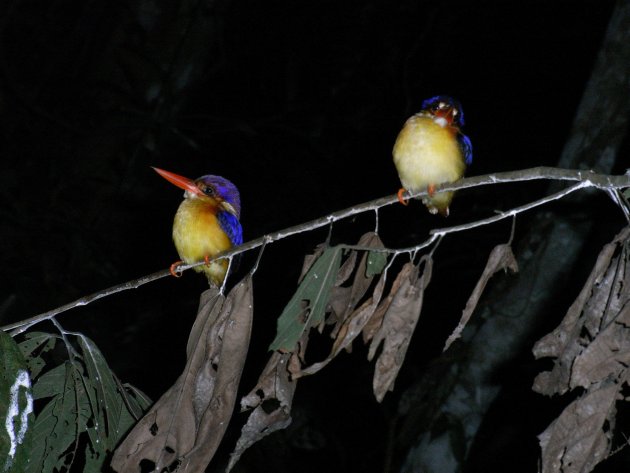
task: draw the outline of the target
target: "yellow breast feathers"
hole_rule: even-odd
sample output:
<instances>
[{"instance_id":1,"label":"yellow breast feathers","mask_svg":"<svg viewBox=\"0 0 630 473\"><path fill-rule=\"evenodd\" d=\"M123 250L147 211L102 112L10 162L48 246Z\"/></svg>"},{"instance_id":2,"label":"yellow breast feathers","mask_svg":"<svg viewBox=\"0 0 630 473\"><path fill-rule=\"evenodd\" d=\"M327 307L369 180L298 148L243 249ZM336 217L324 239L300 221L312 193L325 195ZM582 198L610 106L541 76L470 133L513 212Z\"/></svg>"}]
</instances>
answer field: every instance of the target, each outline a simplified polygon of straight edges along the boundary
<instances>
[{"instance_id":1,"label":"yellow breast feathers","mask_svg":"<svg viewBox=\"0 0 630 473\"><path fill-rule=\"evenodd\" d=\"M408 119L397 138L393 150L393 158L403 187L410 191L415 192L423 190L429 186L457 181L463 176L466 166L463 154L456 137L457 130L449 126L442 126L442 123L429 116L422 114L417 114ZM453 192L442 192L426 198L422 200L433 214L439 212L448 216L448 208L453 196Z\"/></svg>"},{"instance_id":2,"label":"yellow breast feathers","mask_svg":"<svg viewBox=\"0 0 630 473\"><path fill-rule=\"evenodd\" d=\"M232 247L232 244L228 236L222 229L216 215L216 209L199 199L184 199L180 205L175 216L173 228L173 239L180 258L187 264L203 261L206 256L211 257ZM219 260L208 265L200 266L193 268L198 272L203 272L218 285L222 282L227 271L228 260Z\"/></svg>"}]
</instances>

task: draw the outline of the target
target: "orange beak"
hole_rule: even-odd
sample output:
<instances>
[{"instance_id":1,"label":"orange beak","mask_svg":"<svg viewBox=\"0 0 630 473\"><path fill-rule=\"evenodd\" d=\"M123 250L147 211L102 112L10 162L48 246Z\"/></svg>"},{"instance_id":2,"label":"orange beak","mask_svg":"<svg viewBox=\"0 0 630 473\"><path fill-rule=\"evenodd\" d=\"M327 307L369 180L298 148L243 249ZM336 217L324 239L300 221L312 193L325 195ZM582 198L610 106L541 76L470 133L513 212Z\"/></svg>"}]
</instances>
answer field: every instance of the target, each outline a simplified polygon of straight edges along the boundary
<instances>
[{"instance_id":1,"label":"orange beak","mask_svg":"<svg viewBox=\"0 0 630 473\"><path fill-rule=\"evenodd\" d=\"M197 195L201 195L202 193L193 180L177 174L154 167L152 167L157 173L168 181L180 188Z\"/></svg>"}]
</instances>

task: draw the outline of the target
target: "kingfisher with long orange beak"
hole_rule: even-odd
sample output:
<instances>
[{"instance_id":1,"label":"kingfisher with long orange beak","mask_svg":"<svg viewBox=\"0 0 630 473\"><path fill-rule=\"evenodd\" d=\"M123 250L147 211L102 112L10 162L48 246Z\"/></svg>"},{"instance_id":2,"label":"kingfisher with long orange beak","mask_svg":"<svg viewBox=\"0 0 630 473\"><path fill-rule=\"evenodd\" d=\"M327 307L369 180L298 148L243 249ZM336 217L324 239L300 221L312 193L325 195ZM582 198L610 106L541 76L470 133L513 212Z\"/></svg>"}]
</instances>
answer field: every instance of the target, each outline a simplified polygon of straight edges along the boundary
<instances>
[{"instance_id":1,"label":"kingfisher with long orange beak","mask_svg":"<svg viewBox=\"0 0 630 473\"><path fill-rule=\"evenodd\" d=\"M455 182L463 177L466 167L472 163L472 144L468 137L462 133L461 128L464 124L464 114L460 103L449 96L437 96L423 101L421 111L408 119L398 136L393 149L393 159L403 187L398 192L399 202L408 205L402 196L406 191L417 192L427 189L428 195L421 200L432 214L438 213L448 217L450 204L454 195L452 191L435 193L435 187L441 184Z\"/></svg>"},{"instance_id":2,"label":"kingfisher with long orange beak","mask_svg":"<svg viewBox=\"0 0 630 473\"><path fill-rule=\"evenodd\" d=\"M206 273L209 283L220 287L225 278L229 264L227 259L209 261L214 256L242 243L243 239L240 219L240 195L235 185L223 177L212 175L206 175L194 180L157 168L152 168L159 174L173 184L185 190L184 198L176 213L173 226L173 240L181 261L174 263L171 267L171 274L176 275L177 266L182 263L191 264L206 260L206 265L194 267L195 271Z\"/></svg>"}]
</instances>

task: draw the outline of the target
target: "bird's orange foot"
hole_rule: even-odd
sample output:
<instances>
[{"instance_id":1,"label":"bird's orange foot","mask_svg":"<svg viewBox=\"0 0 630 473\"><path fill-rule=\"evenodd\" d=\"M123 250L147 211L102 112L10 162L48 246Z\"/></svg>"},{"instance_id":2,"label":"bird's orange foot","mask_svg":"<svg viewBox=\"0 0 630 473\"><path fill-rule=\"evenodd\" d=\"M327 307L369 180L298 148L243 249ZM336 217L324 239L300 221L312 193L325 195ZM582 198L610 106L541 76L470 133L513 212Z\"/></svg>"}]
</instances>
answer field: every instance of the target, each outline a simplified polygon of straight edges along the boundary
<instances>
[{"instance_id":1,"label":"bird's orange foot","mask_svg":"<svg viewBox=\"0 0 630 473\"><path fill-rule=\"evenodd\" d=\"M206 266L210 266L210 257L209 255L205 255L204 258L205 264Z\"/></svg>"},{"instance_id":2,"label":"bird's orange foot","mask_svg":"<svg viewBox=\"0 0 630 473\"><path fill-rule=\"evenodd\" d=\"M433 197L435 193L436 188L435 184L429 184L427 188L427 192L429 196L429 197Z\"/></svg>"},{"instance_id":3,"label":"bird's orange foot","mask_svg":"<svg viewBox=\"0 0 630 473\"><path fill-rule=\"evenodd\" d=\"M172 276L177 277L181 277L183 273L179 270L179 266L184 262L180 260L181 261L177 261L170 266L170 272Z\"/></svg>"},{"instance_id":4,"label":"bird's orange foot","mask_svg":"<svg viewBox=\"0 0 630 473\"><path fill-rule=\"evenodd\" d=\"M408 205L408 201L403 198L403 194L407 191L406 190L405 188L400 188L397 194L398 200L401 204L406 205L404 206Z\"/></svg>"}]
</instances>

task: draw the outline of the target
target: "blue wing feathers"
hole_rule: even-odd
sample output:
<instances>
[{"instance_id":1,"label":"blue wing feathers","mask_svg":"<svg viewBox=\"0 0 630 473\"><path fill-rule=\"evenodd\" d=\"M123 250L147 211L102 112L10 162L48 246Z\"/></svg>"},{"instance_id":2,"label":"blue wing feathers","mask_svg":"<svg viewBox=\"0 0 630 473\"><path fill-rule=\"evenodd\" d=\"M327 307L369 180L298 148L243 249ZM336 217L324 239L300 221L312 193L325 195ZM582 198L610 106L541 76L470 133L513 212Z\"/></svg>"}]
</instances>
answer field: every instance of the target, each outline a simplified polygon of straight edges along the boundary
<instances>
[{"instance_id":1,"label":"blue wing feathers","mask_svg":"<svg viewBox=\"0 0 630 473\"><path fill-rule=\"evenodd\" d=\"M223 231L227 234L231 241L234 246L242 245L243 239L242 228L239 221L237 217L231 213L226 211L223 211L218 213L217 217Z\"/></svg>"},{"instance_id":2,"label":"blue wing feathers","mask_svg":"<svg viewBox=\"0 0 630 473\"><path fill-rule=\"evenodd\" d=\"M465 159L466 166L472 164L472 144L469 138L461 132L458 136L458 141Z\"/></svg>"}]
</instances>

